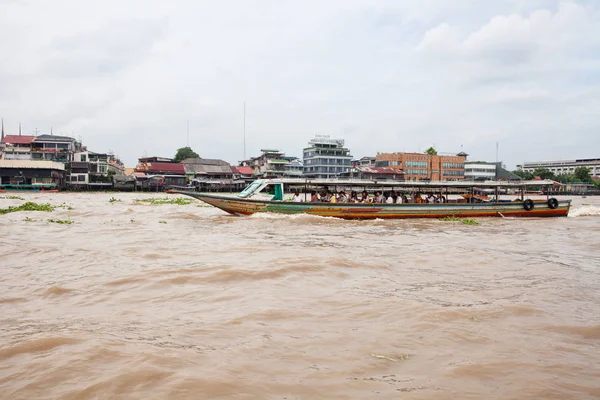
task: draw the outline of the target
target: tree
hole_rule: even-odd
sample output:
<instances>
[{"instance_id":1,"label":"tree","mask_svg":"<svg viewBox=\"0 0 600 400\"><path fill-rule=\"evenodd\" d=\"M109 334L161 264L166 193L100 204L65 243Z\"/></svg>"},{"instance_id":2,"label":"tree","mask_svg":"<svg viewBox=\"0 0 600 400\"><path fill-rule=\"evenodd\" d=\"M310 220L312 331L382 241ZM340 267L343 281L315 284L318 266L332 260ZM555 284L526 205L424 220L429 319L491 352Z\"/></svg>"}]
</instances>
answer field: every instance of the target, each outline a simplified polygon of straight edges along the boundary
<instances>
[{"instance_id":1,"label":"tree","mask_svg":"<svg viewBox=\"0 0 600 400\"><path fill-rule=\"evenodd\" d=\"M524 180L532 180L534 177L532 173L518 169L513 171L514 174L520 177Z\"/></svg>"},{"instance_id":2,"label":"tree","mask_svg":"<svg viewBox=\"0 0 600 400\"><path fill-rule=\"evenodd\" d=\"M545 168L536 168L533 173L534 178L538 176L542 179L554 179L555 177L554 173L549 170Z\"/></svg>"},{"instance_id":3,"label":"tree","mask_svg":"<svg viewBox=\"0 0 600 400\"><path fill-rule=\"evenodd\" d=\"M434 147L431 147L427 149L425 153L429 155L437 155L438 153Z\"/></svg>"},{"instance_id":4,"label":"tree","mask_svg":"<svg viewBox=\"0 0 600 400\"><path fill-rule=\"evenodd\" d=\"M184 147L178 149L174 159L175 162L180 162L188 158L199 158L199 155L195 152L189 147Z\"/></svg>"},{"instance_id":5,"label":"tree","mask_svg":"<svg viewBox=\"0 0 600 400\"><path fill-rule=\"evenodd\" d=\"M590 175L590 169L586 167L577 167L574 172L574 176L579 180L584 183L592 183L592 178Z\"/></svg>"}]
</instances>

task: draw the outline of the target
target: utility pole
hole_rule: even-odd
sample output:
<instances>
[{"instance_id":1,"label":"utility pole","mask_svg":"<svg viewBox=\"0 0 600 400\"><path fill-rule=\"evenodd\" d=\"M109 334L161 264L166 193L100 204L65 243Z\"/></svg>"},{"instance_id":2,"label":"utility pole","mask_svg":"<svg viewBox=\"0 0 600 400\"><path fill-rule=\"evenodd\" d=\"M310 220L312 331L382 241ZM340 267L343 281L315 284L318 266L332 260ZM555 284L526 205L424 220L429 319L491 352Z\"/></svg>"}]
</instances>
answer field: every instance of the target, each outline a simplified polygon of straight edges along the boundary
<instances>
[{"instance_id":1,"label":"utility pole","mask_svg":"<svg viewBox=\"0 0 600 400\"><path fill-rule=\"evenodd\" d=\"M190 145L189 140L189 120L187 120L187 147L189 148Z\"/></svg>"},{"instance_id":2,"label":"utility pole","mask_svg":"<svg viewBox=\"0 0 600 400\"><path fill-rule=\"evenodd\" d=\"M244 120L243 131L244 137L243 146L243 159L246 160L246 103L244 100Z\"/></svg>"},{"instance_id":3,"label":"utility pole","mask_svg":"<svg viewBox=\"0 0 600 400\"><path fill-rule=\"evenodd\" d=\"M0 140L3 140L5 136L4 132L4 128L3 119L2 117L1 128L1 138Z\"/></svg>"}]
</instances>

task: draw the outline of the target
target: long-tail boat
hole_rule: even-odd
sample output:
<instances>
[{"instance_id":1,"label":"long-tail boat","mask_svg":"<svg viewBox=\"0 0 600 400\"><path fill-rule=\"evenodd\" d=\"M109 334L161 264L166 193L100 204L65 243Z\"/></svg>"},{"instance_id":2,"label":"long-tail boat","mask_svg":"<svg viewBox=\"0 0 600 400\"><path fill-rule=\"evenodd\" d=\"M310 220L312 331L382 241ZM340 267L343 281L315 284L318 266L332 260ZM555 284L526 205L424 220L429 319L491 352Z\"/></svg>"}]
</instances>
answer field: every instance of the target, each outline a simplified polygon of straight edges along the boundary
<instances>
[{"instance_id":1,"label":"long-tail boat","mask_svg":"<svg viewBox=\"0 0 600 400\"><path fill-rule=\"evenodd\" d=\"M549 188L559 183L549 180L510 182L487 181L483 182L451 181L447 182L411 181L402 182L396 181L335 180L287 179L258 179L251 183L238 195L207 194L180 190L171 190L170 193L177 193L193 197L233 215L250 215L256 213L306 214L318 216L348 219L387 219L455 217L459 218L480 217L567 217L572 200L559 200L549 196ZM357 203L351 202L310 202L310 191L326 188L335 192L342 190L348 193L352 190L361 191L394 191L400 193L436 193L444 202L428 204L414 203L391 204L368 202ZM525 198L525 189L533 187L546 190L546 199L536 200ZM295 189L302 201L284 200L285 189ZM518 194L517 200L503 200L499 197L505 193ZM477 191L493 192L491 196L477 196ZM449 199L453 195L459 199Z\"/></svg>"}]
</instances>

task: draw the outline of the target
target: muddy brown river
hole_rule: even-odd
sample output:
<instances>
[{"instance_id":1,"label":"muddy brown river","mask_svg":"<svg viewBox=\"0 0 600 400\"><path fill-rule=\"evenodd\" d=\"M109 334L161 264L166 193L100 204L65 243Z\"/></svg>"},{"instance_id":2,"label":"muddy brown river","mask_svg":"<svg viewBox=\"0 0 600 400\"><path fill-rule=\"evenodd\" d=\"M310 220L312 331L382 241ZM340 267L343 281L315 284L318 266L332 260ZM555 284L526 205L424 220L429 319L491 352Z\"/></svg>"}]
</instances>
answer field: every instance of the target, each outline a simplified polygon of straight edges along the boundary
<instances>
[{"instance_id":1,"label":"muddy brown river","mask_svg":"<svg viewBox=\"0 0 600 400\"><path fill-rule=\"evenodd\" d=\"M191 204L153 204L135 199L176 198L165 194L115 193L18 194L22 200L0 192L0 209L30 201L63 206L52 212L28 211L0 215L0 399L537 399L600 399L600 197L575 198L569 218L533 219L478 219L478 226L436 220L348 221L308 216L261 215L236 218L194 200Z\"/></svg>"}]
</instances>

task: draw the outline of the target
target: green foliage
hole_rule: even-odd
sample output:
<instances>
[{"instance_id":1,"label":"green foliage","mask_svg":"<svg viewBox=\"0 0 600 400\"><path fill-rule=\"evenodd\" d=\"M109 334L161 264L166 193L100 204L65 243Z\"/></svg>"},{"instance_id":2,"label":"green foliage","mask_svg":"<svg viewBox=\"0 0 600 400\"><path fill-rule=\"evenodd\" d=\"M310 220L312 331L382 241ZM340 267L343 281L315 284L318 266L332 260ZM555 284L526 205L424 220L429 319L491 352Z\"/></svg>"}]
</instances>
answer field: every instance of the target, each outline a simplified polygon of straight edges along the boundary
<instances>
[{"instance_id":1,"label":"green foliage","mask_svg":"<svg viewBox=\"0 0 600 400\"><path fill-rule=\"evenodd\" d=\"M159 223L162 224L167 224L167 222L163 220L159 220Z\"/></svg>"},{"instance_id":2,"label":"green foliage","mask_svg":"<svg viewBox=\"0 0 600 400\"><path fill-rule=\"evenodd\" d=\"M33 219L29 217L27 217L22 221L27 222L39 222L40 220Z\"/></svg>"},{"instance_id":3,"label":"green foliage","mask_svg":"<svg viewBox=\"0 0 600 400\"><path fill-rule=\"evenodd\" d=\"M21 200L25 200L25 199L19 196L10 195L1 197L0 198L4 199Z\"/></svg>"},{"instance_id":4,"label":"green foliage","mask_svg":"<svg viewBox=\"0 0 600 400\"><path fill-rule=\"evenodd\" d=\"M19 206L9 207L4 209L0 209L0 214L5 214L13 212L26 211L37 211L50 212L54 211L56 207L53 206L48 203L40 204L33 202L27 202Z\"/></svg>"},{"instance_id":5,"label":"green foliage","mask_svg":"<svg viewBox=\"0 0 600 400\"><path fill-rule=\"evenodd\" d=\"M431 155L436 155L438 154L437 150L433 147L429 147L425 152L426 154Z\"/></svg>"},{"instance_id":6,"label":"green foliage","mask_svg":"<svg viewBox=\"0 0 600 400\"><path fill-rule=\"evenodd\" d=\"M449 222L456 222L460 221L460 218L453 216L445 216L447 217L439 218L440 221Z\"/></svg>"},{"instance_id":7,"label":"green foliage","mask_svg":"<svg viewBox=\"0 0 600 400\"><path fill-rule=\"evenodd\" d=\"M75 222L70 219L50 219L46 220L50 223L65 224L72 224Z\"/></svg>"},{"instance_id":8,"label":"green foliage","mask_svg":"<svg viewBox=\"0 0 600 400\"><path fill-rule=\"evenodd\" d=\"M534 177L532 173L521 170L515 170L511 172L520 177L524 180L532 180Z\"/></svg>"},{"instance_id":9,"label":"green foliage","mask_svg":"<svg viewBox=\"0 0 600 400\"><path fill-rule=\"evenodd\" d=\"M184 147L178 149L174 159L175 162L180 162L188 158L199 158L199 155L195 152L189 147Z\"/></svg>"},{"instance_id":10,"label":"green foliage","mask_svg":"<svg viewBox=\"0 0 600 400\"><path fill-rule=\"evenodd\" d=\"M592 178L590 174L590 169L586 167L577 167L574 172L574 176L580 181L586 183L591 183L593 182Z\"/></svg>"},{"instance_id":11,"label":"green foliage","mask_svg":"<svg viewBox=\"0 0 600 400\"><path fill-rule=\"evenodd\" d=\"M121 202L121 200L119 199L114 198L116 197L111 197L111 199L109 199L109 201L111 204L117 202Z\"/></svg>"},{"instance_id":12,"label":"green foliage","mask_svg":"<svg viewBox=\"0 0 600 400\"><path fill-rule=\"evenodd\" d=\"M463 224L470 225L477 225L479 224L476 220L472 219L463 219L462 222Z\"/></svg>"},{"instance_id":13,"label":"green foliage","mask_svg":"<svg viewBox=\"0 0 600 400\"><path fill-rule=\"evenodd\" d=\"M535 177L539 176L542 179L555 179L555 177L554 173L549 170L545 168L538 168L534 170L533 175Z\"/></svg>"},{"instance_id":14,"label":"green foliage","mask_svg":"<svg viewBox=\"0 0 600 400\"><path fill-rule=\"evenodd\" d=\"M177 197L179 198L159 198L137 199L133 200L136 202L142 202L149 203L155 205L171 204L182 205L188 205L192 203L194 199L188 198Z\"/></svg>"}]
</instances>

